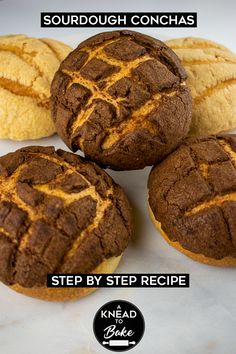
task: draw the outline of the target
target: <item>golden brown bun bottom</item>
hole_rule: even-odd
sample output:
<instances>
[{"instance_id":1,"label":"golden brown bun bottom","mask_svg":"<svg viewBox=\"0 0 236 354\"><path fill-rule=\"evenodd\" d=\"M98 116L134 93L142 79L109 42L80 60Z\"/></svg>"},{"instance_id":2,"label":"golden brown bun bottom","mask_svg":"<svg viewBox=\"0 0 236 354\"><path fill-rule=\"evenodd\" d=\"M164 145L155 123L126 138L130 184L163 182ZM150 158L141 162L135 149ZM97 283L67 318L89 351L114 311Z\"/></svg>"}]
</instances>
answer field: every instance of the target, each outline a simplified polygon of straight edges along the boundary
<instances>
[{"instance_id":1,"label":"golden brown bun bottom","mask_svg":"<svg viewBox=\"0 0 236 354\"><path fill-rule=\"evenodd\" d=\"M219 266L226 267L236 267L236 258L232 257L225 257L221 259L216 259L204 256L203 254L198 254L190 251L182 247L182 245L178 242L171 241L166 233L162 230L161 225L161 223L157 221L151 209L150 204L149 207L149 211L151 219L153 223L157 229L168 243L168 244L184 254L185 255L191 258L196 261L209 265Z\"/></svg>"},{"instance_id":2,"label":"golden brown bun bottom","mask_svg":"<svg viewBox=\"0 0 236 354\"><path fill-rule=\"evenodd\" d=\"M42 300L53 301L64 301L77 300L82 297L88 295L96 290L98 288L53 288L41 287L25 288L17 284L15 284L9 287L19 293L26 295L30 297L37 298ZM104 261L96 268L90 274L103 273L108 274L114 272L118 265L122 256L121 254L119 257L112 257Z\"/></svg>"}]
</instances>

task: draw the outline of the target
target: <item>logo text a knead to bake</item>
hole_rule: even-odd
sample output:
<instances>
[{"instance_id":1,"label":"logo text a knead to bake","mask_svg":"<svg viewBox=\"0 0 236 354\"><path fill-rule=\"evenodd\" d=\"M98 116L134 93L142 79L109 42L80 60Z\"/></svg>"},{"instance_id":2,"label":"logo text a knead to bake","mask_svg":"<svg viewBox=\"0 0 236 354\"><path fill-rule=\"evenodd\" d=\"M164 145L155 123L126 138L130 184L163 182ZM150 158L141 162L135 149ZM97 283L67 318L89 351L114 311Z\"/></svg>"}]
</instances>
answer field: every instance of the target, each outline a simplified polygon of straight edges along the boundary
<instances>
[{"instance_id":1,"label":"logo text a knead to bake","mask_svg":"<svg viewBox=\"0 0 236 354\"><path fill-rule=\"evenodd\" d=\"M128 350L134 348L139 342L144 334L145 324L143 316L140 310L136 306L129 302L122 300L116 300L107 303L100 308L95 315L94 320L93 327L96 338L101 345L107 349L119 352Z\"/></svg>"}]
</instances>

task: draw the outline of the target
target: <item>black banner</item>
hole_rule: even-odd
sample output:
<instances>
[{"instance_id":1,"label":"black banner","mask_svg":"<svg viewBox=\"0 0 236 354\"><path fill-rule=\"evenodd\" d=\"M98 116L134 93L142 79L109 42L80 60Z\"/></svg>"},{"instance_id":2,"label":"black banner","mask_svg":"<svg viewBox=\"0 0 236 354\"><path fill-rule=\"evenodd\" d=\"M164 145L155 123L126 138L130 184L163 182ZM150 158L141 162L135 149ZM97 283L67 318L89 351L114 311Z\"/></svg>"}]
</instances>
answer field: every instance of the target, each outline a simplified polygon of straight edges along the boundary
<instances>
[{"instance_id":1,"label":"black banner","mask_svg":"<svg viewBox=\"0 0 236 354\"><path fill-rule=\"evenodd\" d=\"M154 274L149 274L47 274L47 287L104 287L170 287L190 287L190 279L189 274Z\"/></svg>"},{"instance_id":2,"label":"black banner","mask_svg":"<svg viewBox=\"0 0 236 354\"><path fill-rule=\"evenodd\" d=\"M154 13L150 12L140 13L120 13L114 12L96 13L82 12L84 13L70 12L41 12L41 27L124 27L193 27L197 27L197 12L160 12Z\"/></svg>"}]
</instances>

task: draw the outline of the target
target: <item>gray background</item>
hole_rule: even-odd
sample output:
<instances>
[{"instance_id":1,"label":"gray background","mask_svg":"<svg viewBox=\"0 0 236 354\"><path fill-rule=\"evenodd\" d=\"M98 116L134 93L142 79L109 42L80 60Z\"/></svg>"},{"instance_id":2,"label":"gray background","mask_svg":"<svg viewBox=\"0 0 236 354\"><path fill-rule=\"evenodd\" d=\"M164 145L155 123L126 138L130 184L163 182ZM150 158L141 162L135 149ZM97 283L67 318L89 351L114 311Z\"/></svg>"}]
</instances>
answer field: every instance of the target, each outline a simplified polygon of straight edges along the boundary
<instances>
[{"instance_id":1,"label":"gray background","mask_svg":"<svg viewBox=\"0 0 236 354\"><path fill-rule=\"evenodd\" d=\"M73 35L78 31L86 32L88 35L99 31L95 29L63 29L58 28L54 29L40 29L40 12L55 11L71 11L80 12L87 11L96 12L111 11L124 12L147 11L156 12L160 11L165 12L174 11L198 12L198 29L171 29L159 28L155 30L157 34L164 35L168 32L168 37L176 37L188 35L191 30L191 35L198 36L208 36L209 39L214 39L224 43L225 45L233 48L236 46L235 29L236 4L235 0L217 0L213 1L205 0L198 0L194 1L186 0L118 0L76 0L38 0L34 1L20 0L2 0L0 3L0 30L1 34L16 33L23 33L35 36L41 36L50 35L57 38ZM146 32L152 32L152 29L147 29Z\"/></svg>"}]
</instances>

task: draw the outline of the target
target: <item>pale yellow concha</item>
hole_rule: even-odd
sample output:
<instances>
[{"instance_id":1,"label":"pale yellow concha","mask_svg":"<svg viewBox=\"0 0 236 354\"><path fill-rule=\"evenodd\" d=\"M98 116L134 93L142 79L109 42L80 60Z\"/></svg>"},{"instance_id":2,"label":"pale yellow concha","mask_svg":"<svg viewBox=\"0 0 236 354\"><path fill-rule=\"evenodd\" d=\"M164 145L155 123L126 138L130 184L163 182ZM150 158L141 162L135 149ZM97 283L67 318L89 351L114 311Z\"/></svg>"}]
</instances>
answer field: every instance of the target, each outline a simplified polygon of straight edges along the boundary
<instances>
[{"instance_id":1,"label":"pale yellow concha","mask_svg":"<svg viewBox=\"0 0 236 354\"><path fill-rule=\"evenodd\" d=\"M19 140L36 139L52 135L56 131L52 120L49 107L50 87L54 74L58 68L60 63L70 52L71 48L63 43L55 40L46 38L40 39L28 37L24 35L11 35L7 36L0 36L0 139L6 139Z\"/></svg>"},{"instance_id":2,"label":"pale yellow concha","mask_svg":"<svg viewBox=\"0 0 236 354\"><path fill-rule=\"evenodd\" d=\"M191 90L193 98L193 118L190 130L190 135L201 135L214 134L236 128L236 55L223 46L205 39L195 38L185 38L175 39L167 41L166 44L172 48L179 57L188 74L188 78L187 83Z\"/></svg>"}]
</instances>

